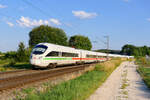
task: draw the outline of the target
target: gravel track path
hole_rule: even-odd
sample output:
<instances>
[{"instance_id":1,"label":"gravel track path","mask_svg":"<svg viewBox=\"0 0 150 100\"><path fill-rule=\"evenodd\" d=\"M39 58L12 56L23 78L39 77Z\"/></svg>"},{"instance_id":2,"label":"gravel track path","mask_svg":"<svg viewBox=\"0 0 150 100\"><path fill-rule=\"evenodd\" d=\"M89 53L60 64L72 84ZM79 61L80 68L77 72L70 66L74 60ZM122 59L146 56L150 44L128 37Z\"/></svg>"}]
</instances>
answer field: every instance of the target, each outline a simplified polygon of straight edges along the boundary
<instances>
[{"instance_id":1,"label":"gravel track path","mask_svg":"<svg viewBox=\"0 0 150 100\"><path fill-rule=\"evenodd\" d=\"M137 66L133 63L135 62L123 62L108 78L103 85L96 90L95 93L90 96L87 100L150 100L150 89L147 88L147 87L138 73L137 74L136 68Z\"/></svg>"}]
</instances>

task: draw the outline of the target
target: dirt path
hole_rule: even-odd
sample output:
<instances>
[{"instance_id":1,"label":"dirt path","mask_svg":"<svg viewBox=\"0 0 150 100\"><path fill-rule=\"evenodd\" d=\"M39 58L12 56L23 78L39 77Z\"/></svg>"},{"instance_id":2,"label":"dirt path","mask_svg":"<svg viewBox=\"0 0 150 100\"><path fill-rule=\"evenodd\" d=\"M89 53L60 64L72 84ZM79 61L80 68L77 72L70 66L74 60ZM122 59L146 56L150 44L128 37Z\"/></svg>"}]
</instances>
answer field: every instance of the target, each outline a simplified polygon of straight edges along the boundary
<instances>
[{"instance_id":1,"label":"dirt path","mask_svg":"<svg viewBox=\"0 0 150 100\"><path fill-rule=\"evenodd\" d=\"M150 100L150 91L146 86L142 80L140 76L136 71L136 64L135 66L133 62L123 62L109 77L103 85L96 90L94 94L90 96L87 100Z\"/></svg>"}]
</instances>

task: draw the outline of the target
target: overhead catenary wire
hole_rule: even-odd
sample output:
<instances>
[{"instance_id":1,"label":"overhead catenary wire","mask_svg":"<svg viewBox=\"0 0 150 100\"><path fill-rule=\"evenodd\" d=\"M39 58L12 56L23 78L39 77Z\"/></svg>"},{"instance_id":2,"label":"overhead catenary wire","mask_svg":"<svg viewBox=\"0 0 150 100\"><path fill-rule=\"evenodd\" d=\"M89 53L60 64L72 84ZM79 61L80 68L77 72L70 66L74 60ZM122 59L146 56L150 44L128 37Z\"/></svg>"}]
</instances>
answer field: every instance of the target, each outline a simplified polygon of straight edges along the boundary
<instances>
[{"instance_id":1,"label":"overhead catenary wire","mask_svg":"<svg viewBox=\"0 0 150 100\"><path fill-rule=\"evenodd\" d=\"M60 10L58 14L57 11L54 11L54 9L52 8L48 10L52 11L51 12L53 11L56 13L53 13L54 15L61 16L64 14L62 13L60 12L63 12L62 9L60 9L61 11ZM73 28L74 28L76 32L82 34L77 30L79 30L79 26L82 24L80 22L78 25L74 25L76 24L69 26ZM41 3L45 3L43 2L45 1L46 4L48 4L48 2L46 2L46 0L42 0L44 1ZM65 17L61 17L61 22L64 18ZM66 26L68 26L68 23L65 23Z\"/></svg>"},{"instance_id":2,"label":"overhead catenary wire","mask_svg":"<svg viewBox=\"0 0 150 100\"><path fill-rule=\"evenodd\" d=\"M49 13L48 13L40 8L36 6L30 2L26 0L22 0L23 2L30 6L44 15L48 17L53 17L54 19L54 16ZM79 34L81 33L72 26L73 25L68 25L64 22L61 20L60 21L61 23L66 26L71 28L73 32L74 30L74 32Z\"/></svg>"},{"instance_id":3,"label":"overhead catenary wire","mask_svg":"<svg viewBox=\"0 0 150 100\"><path fill-rule=\"evenodd\" d=\"M46 12L40 8L36 6L30 2L26 0L22 0L22 1L30 6L41 13L48 17L55 17L49 13ZM60 21L61 23L66 26L72 29L73 32L77 34L82 35L81 32L77 31L79 30L77 29L71 25L67 25L66 23L61 20ZM105 41L103 41L99 39L99 40L105 44L107 44L103 42ZM76 27L78 27L77 25ZM56 16L56 13L55 14ZM58 14L57 13L57 15L58 15Z\"/></svg>"}]
</instances>

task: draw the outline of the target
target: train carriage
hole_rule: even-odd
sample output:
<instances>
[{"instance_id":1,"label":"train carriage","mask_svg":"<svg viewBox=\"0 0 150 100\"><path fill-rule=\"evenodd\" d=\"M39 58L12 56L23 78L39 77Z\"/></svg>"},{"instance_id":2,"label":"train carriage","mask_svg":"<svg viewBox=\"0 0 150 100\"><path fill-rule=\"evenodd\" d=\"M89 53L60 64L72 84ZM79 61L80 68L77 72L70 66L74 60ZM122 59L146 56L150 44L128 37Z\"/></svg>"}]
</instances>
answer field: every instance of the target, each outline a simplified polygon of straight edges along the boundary
<instances>
[{"instance_id":1,"label":"train carriage","mask_svg":"<svg viewBox=\"0 0 150 100\"><path fill-rule=\"evenodd\" d=\"M88 63L96 62L101 61L106 61L107 59L106 60L107 55L106 53L102 53L96 52L85 50L77 49L69 47L57 45L49 43L40 43L38 44L33 48L30 59L30 63L36 67L42 68L47 67L53 68L59 65L75 64ZM109 54L110 57L124 57L120 55L119 55ZM126 57L128 56L123 56Z\"/></svg>"}]
</instances>

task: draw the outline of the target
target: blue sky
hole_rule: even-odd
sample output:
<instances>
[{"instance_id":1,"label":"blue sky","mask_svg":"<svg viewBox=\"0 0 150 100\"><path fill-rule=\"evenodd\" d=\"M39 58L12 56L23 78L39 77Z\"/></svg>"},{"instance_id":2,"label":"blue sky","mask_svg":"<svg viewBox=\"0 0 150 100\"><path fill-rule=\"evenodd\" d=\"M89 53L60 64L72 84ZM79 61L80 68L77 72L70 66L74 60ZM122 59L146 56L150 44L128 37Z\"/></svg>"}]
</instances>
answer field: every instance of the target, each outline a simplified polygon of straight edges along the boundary
<instances>
[{"instance_id":1,"label":"blue sky","mask_svg":"<svg viewBox=\"0 0 150 100\"><path fill-rule=\"evenodd\" d=\"M139 46L145 45L150 46L150 0L0 0L0 51L4 52L12 50L17 50L19 42L24 42L27 47L29 38L28 35L32 28L44 24L61 28L67 33L68 37L73 36L71 35L79 34L87 36L93 41L97 41L97 43L93 43L93 49L99 49L106 48L106 45L102 42L107 40L103 37L109 34L110 40L110 49L120 49L125 44L131 44Z\"/></svg>"}]
</instances>

